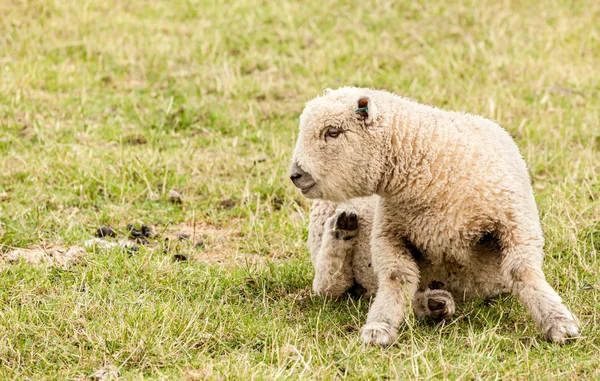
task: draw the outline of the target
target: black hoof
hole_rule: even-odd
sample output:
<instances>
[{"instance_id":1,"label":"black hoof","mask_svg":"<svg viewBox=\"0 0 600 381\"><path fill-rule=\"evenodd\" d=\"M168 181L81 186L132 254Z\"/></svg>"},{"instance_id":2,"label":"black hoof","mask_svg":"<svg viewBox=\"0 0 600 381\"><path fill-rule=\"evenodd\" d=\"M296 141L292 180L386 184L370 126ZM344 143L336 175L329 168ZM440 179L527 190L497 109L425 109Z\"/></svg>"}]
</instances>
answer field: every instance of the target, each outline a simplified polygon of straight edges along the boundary
<instances>
[{"instance_id":1,"label":"black hoof","mask_svg":"<svg viewBox=\"0 0 600 381\"><path fill-rule=\"evenodd\" d=\"M354 230L358 229L358 217L355 213L351 212L342 212L338 217L335 225L336 229L345 230Z\"/></svg>"},{"instance_id":2,"label":"black hoof","mask_svg":"<svg viewBox=\"0 0 600 381\"><path fill-rule=\"evenodd\" d=\"M430 299L428 301L428 307L431 311L435 311L443 309L446 305L446 302L442 300L438 300Z\"/></svg>"}]
</instances>

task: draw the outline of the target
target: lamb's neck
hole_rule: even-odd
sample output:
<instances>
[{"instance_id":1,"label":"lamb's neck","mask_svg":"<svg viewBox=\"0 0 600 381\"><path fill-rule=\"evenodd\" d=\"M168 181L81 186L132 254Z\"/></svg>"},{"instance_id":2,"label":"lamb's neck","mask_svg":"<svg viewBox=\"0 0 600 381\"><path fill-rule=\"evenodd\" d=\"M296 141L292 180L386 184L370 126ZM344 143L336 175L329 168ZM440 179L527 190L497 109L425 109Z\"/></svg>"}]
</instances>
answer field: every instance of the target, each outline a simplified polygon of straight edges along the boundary
<instances>
[{"instance_id":1,"label":"lamb's neck","mask_svg":"<svg viewBox=\"0 0 600 381\"><path fill-rule=\"evenodd\" d=\"M386 130L384 148L387 155L382 173L382 179L377 193L383 197L408 197L407 193L419 193L421 188L427 187L433 178L437 176L432 166L443 153L444 149L443 135L444 135L442 124L438 124L437 115L419 110L414 111L412 107L394 107L395 112L389 116L384 129Z\"/></svg>"}]
</instances>

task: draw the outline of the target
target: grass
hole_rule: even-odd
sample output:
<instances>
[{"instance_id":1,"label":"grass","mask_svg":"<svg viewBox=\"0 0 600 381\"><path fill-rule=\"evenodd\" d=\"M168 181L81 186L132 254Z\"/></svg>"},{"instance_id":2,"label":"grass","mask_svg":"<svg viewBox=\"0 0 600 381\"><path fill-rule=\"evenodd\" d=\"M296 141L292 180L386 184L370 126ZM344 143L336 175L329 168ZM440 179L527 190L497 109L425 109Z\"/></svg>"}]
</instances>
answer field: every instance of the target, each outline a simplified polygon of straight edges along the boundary
<instances>
[{"instance_id":1,"label":"grass","mask_svg":"<svg viewBox=\"0 0 600 381\"><path fill-rule=\"evenodd\" d=\"M600 28L599 1L450 1L302 2L237 0L226 5L210 1L144 1L4 0L0 6L0 251L46 244L73 246L92 238L96 227L110 224L122 233L128 223L149 223L159 232L196 224L195 238L206 240L204 249L158 238L132 256L118 249L91 251L82 261L67 268L5 263L0 278L0 379L84 379L105 365L114 364L124 379L600 379L600 200ZM497 120L515 137L529 166L546 235L545 273L582 322L583 338L562 347L546 343L520 305L509 296L488 304L474 302L461 307L452 323L438 326L412 320L402 329L397 344L387 350L360 347L357 333L368 312L368 300L328 301L310 294L312 271L305 245L309 204L292 186L286 176L302 104L331 86L354 85L388 89L428 104L475 113ZM183 194L183 204L168 201L170 188ZM176 251L192 256L190 261L172 262Z\"/></svg>"}]
</instances>

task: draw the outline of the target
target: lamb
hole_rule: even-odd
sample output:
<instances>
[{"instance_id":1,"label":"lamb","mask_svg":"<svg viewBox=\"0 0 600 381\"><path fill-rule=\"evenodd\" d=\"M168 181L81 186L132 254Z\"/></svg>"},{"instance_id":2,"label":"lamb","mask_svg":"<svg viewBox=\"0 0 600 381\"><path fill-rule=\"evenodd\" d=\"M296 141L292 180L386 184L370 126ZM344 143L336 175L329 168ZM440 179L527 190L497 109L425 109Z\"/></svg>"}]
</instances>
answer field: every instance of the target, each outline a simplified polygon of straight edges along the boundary
<instances>
[{"instance_id":1,"label":"lamb","mask_svg":"<svg viewBox=\"0 0 600 381\"><path fill-rule=\"evenodd\" d=\"M434 282L457 298L484 297L509 292L517 298L549 340L560 344L579 335L577 320L546 280L542 270L544 241L537 208L525 162L511 136L497 124L480 116L443 110L415 102L385 91L351 87L331 90L307 103L300 117L300 128L289 177L305 197L339 203L355 198L377 195L370 242L373 268L377 277L377 291L361 333L362 343L388 346L395 340L399 326L406 317L406 309L417 293Z\"/></svg>"},{"instance_id":2,"label":"lamb","mask_svg":"<svg viewBox=\"0 0 600 381\"><path fill-rule=\"evenodd\" d=\"M372 266L370 243L372 224L377 197L355 199L339 204L318 200L314 202L310 217L308 243L315 272L313 288L316 294L336 298L346 293L356 296L372 297L377 291L377 278ZM455 305L453 297L448 291L439 289L439 284L434 283L427 288L416 292L413 301L413 311L417 317L430 317L437 322L451 317L455 311Z\"/></svg>"}]
</instances>

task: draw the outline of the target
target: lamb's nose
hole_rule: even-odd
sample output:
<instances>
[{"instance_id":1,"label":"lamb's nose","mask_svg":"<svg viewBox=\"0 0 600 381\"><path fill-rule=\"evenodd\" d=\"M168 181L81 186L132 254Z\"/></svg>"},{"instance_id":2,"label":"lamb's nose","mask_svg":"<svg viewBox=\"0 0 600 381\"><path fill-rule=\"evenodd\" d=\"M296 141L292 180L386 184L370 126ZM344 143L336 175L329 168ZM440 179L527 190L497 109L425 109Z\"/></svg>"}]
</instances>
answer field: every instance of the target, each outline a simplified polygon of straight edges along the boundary
<instances>
[{"instance_id":1,"label":"lamb's nose","mask_svg":"<svg viewBox=\"0 0 600 381\"><path fill-rule=\"evenodd\" d=\"M290 178L294 185L298 186L301 179L306 172L301 169L298 165L294 165L292 168L290 175Z\"/></svg>"},{"instance_id":2,"label":"lamb's nose","mask_svg":"<svg viewBox=\"0 0 600 381\"><path fill-rule=\"evenodd\" d=\"M308 177L310 177L297 163L293 163L292 167L290 170L290 178L296 187L301 188L303 184Z\"/></svg>"}]
</instances>

